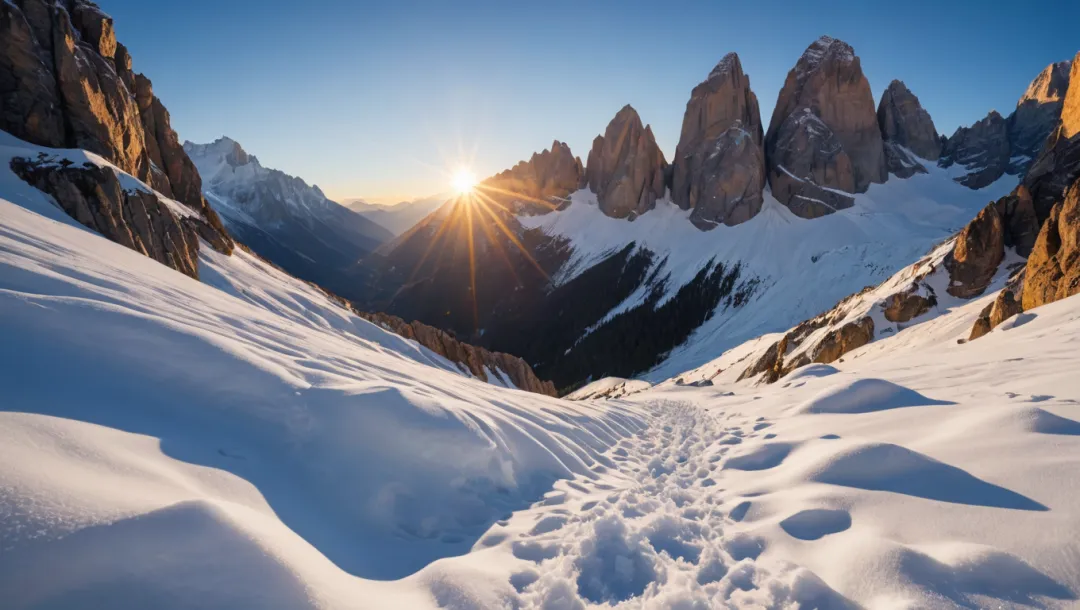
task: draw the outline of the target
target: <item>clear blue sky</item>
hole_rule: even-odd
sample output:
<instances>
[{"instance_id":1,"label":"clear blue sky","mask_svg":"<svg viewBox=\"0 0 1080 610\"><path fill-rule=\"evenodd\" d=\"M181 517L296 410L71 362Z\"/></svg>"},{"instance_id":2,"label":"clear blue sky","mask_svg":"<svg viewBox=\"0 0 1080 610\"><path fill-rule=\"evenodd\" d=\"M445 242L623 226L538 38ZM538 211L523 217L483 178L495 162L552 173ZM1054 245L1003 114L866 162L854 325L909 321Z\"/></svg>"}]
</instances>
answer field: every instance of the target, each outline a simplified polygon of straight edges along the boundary
<instances>
[{"instance_id":1,"label":"clear blue sky","mask_svg":"<svg viewBox=\"0 0 1080 610\"><path fill-rule=\"evenodd\" d=\"M943 134L975 121L994 107L1007 115L1030 80L1049 63L1071 58L1080 48L1080 1L911 0L904 2L647 1L392 0L385 2L330 0L186 0L182 2L98 0L115 19L119 39L131 49L136 70L148 74L170 112L181 138L202 142L229 134L265 164L317 183L333 198L397 199L446 191L447 179L442 170L467 161L481 178L501 170L560 139L584 158L593 139L622 105L631 103L652 127L668 160L673 155L688 94L726 52L738 51L767 122L786 74L808 44L824 33L853 44L877 99L892 78L903 79L920 98Z\"/></svg>"}]
</instances>

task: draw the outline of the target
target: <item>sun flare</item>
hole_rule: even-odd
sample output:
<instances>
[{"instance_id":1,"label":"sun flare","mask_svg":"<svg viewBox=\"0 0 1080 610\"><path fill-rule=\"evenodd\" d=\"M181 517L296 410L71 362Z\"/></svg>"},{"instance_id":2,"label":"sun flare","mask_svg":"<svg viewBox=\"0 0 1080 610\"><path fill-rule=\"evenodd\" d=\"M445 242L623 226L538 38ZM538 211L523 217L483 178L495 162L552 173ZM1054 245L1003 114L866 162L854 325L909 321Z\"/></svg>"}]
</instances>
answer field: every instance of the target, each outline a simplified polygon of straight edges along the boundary
<instances>
[{"instance_id":1,"label":"sun flare","mask_svg":"<svg viewBox=\"0 0 1080 610\"><path fill-rule=\"evenodd\" d=\"M459 194L466 194L472 192L476 184L476 178L472 171L465 169L460 169L454 173L452 180L452 185L455 191Z\"/></svg>"}]
</instances>

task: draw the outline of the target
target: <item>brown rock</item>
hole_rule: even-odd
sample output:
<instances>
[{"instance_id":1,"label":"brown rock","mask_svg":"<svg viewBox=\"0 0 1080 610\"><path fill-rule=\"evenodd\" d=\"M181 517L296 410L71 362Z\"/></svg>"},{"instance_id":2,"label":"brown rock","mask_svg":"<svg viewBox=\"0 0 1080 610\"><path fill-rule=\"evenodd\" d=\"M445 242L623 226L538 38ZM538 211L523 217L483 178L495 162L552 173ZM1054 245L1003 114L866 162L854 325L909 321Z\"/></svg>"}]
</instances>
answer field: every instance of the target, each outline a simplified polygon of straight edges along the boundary
<instances>
[{"instance_id":1,"label":"brown rock","mask_svg":"<svg viewBox=\"0 0 1080 610\"><path fill-rule=\"evenodd\" d=\"M812 359L813 363L822 363L826 364L834 362L844 355L871 342L874 336L874 323L870 317L865 317L858 321L846 324L838 329L829 332L815 348Z\"/></svg>"},{"instance_id":2,"label":"brown rock","mask_svg":"<svg viewBox=\"0 0 1080 610\"><path fill-rule=\"evenodd\" d=\"M34 160L15 158L11 165L13 171L25 181L52 196L62 209L82 224L111 240L147 256L193 278L198 278L198 220L177 217L166 204L151 192L124 190L113 169L89 165L81 167L63 166L48 159Z\"/></svg>"},{"instance_id":3,"label":"brown rock","mask_svg":"<svg viewBox=\"0 0 1080 610\"><path fill-rule=\"evenodd\" d=\"M730 53L719 62L704 82L695 87L687 104L673 170L672 198L681 208L693 210L691 221L701 229L709 229L721 223L731 226L741 223L756 215L762 206L765 181L765 163L761 122L757 99L735 53Z\"/></svg>"},{"instance_id":4,"label":"brown rock","mask_svg":"<svg viewBox=\"0 0 1080 610\"><path fill-rule=\"evenodd\" d=\"M906 86L902 81L893 80L882 96L877 109L877 119L884 140L904 147L924 159L935 161L940 157L941 151L940 137L929 114L921 105L920 101Z\"/></svg>"},{"instance_id":5,"label":"brown rock","mask_svg":"<svg viewBox=\"0 0 1080 610\"><path fill-rule=\"evenodd\" d=\"M512 168L495 175L479 184L478 188L482 195L517 213L545 213L563 204L569 195L578 189L584 177L584 172L580 158L574 157L568 145L555 140L550 148L535 154L527 161L520 162Z\"/></svg>"},{"instance_id":6,"label":"brown rock","mask_svg":"<svg viewBox=\"0 0 1080 610\"><path fill-rule=\"evenodd\" d=\"M1063 200L1052 209L1050 216L1043 225L1033 250L1027 261L1022 301L1024 311L1080 293L1080 179L1068 189Z\"/></svg>"},{"instance_id":7,"label":"brown rock","mask_svg":"<svg viewBox=\"0 0 1080 610\"><path fill-rule=\"evenodd\" d=\"M620 110L606 128L604 135L595 138L586 167L586 181L589 187L597 196L600 208L606 215L618 218L633 218L653 208L656 200L664 195L667 165L662 153L656 144L651 128L643 125L637 112L628 104Z\"/></svg>"},{"instance_id":8,"label":"brown rock","mask_svg":"<svg viewBox=\"0 0 1080 610\"><path fill-rule=\"evenodd\" d=\"M992 303L982 309L979 315L974 323L969 335L968 341L972 341L988 334L992 329L989 318L990 312L993 306Z\"/></svg>"},{"instance_id":9,"label":"brown rock","mask_svg":"<svg viewBox=\"0 0 1080 610\"><path fill-rule=\"evenodd\" d=\"M961 298L971 298L981 295L989 284L1004 257L1004 230L1001 217L995 205L991 203L979 213L958 235L952 252L946 257L944 264L950 275L950 284L947 290L951 295Z\"/></svg>"},{"instance_id":10,"label":"brown rock","mask_svg":"<svg viewBox=\"0 0 1080 610\"><path fill-rule=\"evenodd\" d=\"M800 215L812 217L852 205L852 199L825 189L838 189L847 193L864 192L871 183L883 183L887 177L885 153L870 87L852 48L844 42L823 36L809 46L790 73L780 93L765 140L765 147L769 181L774 195Z\"/></svg>"},{"instance_id":11,"label":"brown rock","mask_svg":"<svg viewBox=\"0 0 1080 610\"><path fill-rule=\"evenodd\" d=\"M398 317L383 313L355 312L360 316L390 331L409 339L415 340L432 351L465 368L475 377L485 381L490 381L486 371L503 371L518 389L549 396L557 396L554 384L549 381L541 381L537 378L529 365L522 359L505 353L491 351L461 342L444 331L416 321L409 323Z\"/></svg>"},{"instance_id":12,"label":"brown rock","mask_svg":"<svg viewBox=\"0 0 1080 610\"><path fill-rule=\"evenodd\" d=\"M168 190L164 192L180 202L205 215L213 213L203 198L201 178L195 166L183 148L176 133L172 128L169 113L161 102L153 93L151 81L140 73L135 76L136 88L136 97L146 138L147 150L155 166L164 172L167 182Z\"/></svg>"},{"instance_id":13,"label":"brown rock","mask_svg":"<svg viewBox=\"0 0 1080 610\"><path fill-rule=\"evenodd\" d=\"M1066 138L1072 138L1080 132L1080 52L1071 62L1068 86L1063 102L1063 106L1060 115L1060 123L1062 136Z\"/></svg>"},{"instance_id":14,"label":"brown rock","mask_svg":"<svg viewBox=\"0 0 1080 610\"><path fill-rule=\"evenodd\" d=\"M38 0L33 0L26 5L35 12L31 13L44 31L36 31L21 11L13 4L0 1L0 128L19 138L46 146L61 147L65 145L64 119L54 76L51 49L51 19L48 9ZM43 43L37 39L41 36L49 37Z\"/></svg>"},{"instance_id":15,"label":"brown rock","mask_svg":"<svg viewBox=\"0 0 1080 610\"><path fill-rule=\"evenodd\" d=\"M1003 322L1011 317L1023 312L1021 302L1016 299L1016 294L1013 289L1007 287L999 292L995 300L981 311L974 324L968 339L970 341L984 336Z\"/></svg>"},{"instance_id":16,"label":"brown rock","mask_svg":"<svg viewBox=\"0 0 1080 610\"><path fill-rule=\"evenodd\" d=\"M1069 80L1069 87L1064 99L1059 124L1050 136L1034 163L1030 166L1022 183L1031 193L1036 214L1042 223L1049 216L1051 208L1063 198L1066 190L1080 175L1080 52L1071 63L1071 74Z\"/></svg>"},{"instance_id":17,"label":"brown rock","mask_svg":"<svg viewBox=\"0 0 1080 610\"><path fill-rule=\"evenodd\" d=\"M937 303L933 297L926 297L918 293L918 286L912 286L908 290L888 296L884 304L884 316L888 321L896 323L905 323L927 312Z\"/></svg>"},{"instance_id":18,"label":"brown rock","mask_svg":"<svg viewBox=\"0 0 1080 610\"><path fill-rule=\"evenodd\" d=\"M1065 61L1049 65L1034 79L1018 102L1016 109L1008 118L1008 132L1012 158L1017 160L1011 163L1008 173L1017 174L1024 172L1042 149L1048 137L1058 125L1070 79L1071 62Z\"/></svg>"},{"instance_id":19,"label":"brown rock","mask_svg":"<svg viewBox=\"0 0 1080 610\"><path fill-rule=\"evenodd\" d=\"M82 40L87 43L102 57L112 59L118 47L113 26L113 20L94 3L82 0L76 0L72 3L71 12L72 23L81 35Z\"/></svg>"},{"instance_id":20,"label":"brown rock","mask_svg":"<svg viewBox=\"0 0 1080 610\"><path fill-rule=\"evenodd\" d=\"M920 163L919 159L935 161L941 156L941 141L930 115L922 107L917 97L900 80L893 80L883 94L878 106L877 117L884 141L888 168L890 172L902 178L906 178L918 173L926 173L926 168Z\"/></svg>"}]
</instances>

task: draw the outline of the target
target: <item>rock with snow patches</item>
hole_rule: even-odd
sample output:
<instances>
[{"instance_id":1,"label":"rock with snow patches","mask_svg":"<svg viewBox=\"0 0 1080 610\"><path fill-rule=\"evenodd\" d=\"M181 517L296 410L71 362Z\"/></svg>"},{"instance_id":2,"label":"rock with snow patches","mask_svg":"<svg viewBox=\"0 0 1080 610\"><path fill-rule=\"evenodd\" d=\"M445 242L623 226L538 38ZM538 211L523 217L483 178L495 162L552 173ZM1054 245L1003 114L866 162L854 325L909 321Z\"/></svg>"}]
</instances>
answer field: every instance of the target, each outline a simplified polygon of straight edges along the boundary
<instances>
[{"instance_id":1,"label":"rock with snow patches","mask_svg":"<svg viewBox=\"0 0 1080 610\"><path fill-rule=\"evenodd\" d=\"M926 169L919 163L917 157L935 162L941 155L941 141L930 115L921 105L918 98L910 91L902 81L893 80L883 94L878 106L877 114L878 122L884 141L888 167L890 172L902 178L906 178L918 173L926 173Z\"/></svg>"},{"instance_id":2,"label":"rock with snow patches","mask_svg":"<svg viewBox=\"0 0 1080 610\"><path fill-rule=\"evenodd\" d=\"M1064 61L1049 65L1034 79L1018 102L1016 109L1008 119L1008 133L1011 149L1010 174L1020 174L1025 171L1042 149L1048 137L1057 126L1062 110L1065 96L1069 85L1072 62Z\"/></svg>"},{"instance_id":3,"label":"rock with snow patches","mask_svg":"<svg viewBox=\"0 0 1080 610\"><path fill-rule=\"evenodd\" d=\"M617 218L633 218L653 208L657 199L664 195L667 164L649 126L644 126L638 114L630 105L626 105L616 115L608 125L603 136L597 136L590 151L586 168L586 184L597 196L601 210L609 216Z\"/></svg>"},{"instance_id":4,"label":"rock with snow patches","mask_svg":"<svg viewBox=\"0 0 1080 610\"><path fill-rule=\"evenodd\" d=\"M824 36L808 47L789 74L779 95L765 140L768 180L775 197L799 215L810 219L853 205L853 198L846 193L865 192L870 183L883 183L887 177L885 154L872 94L858 58L847 43Z\"/></svg>"},{"instance_id":5,"label":"rock with snow patches","mask_svg":"<svg viewBox=\"0 0 1080 610\"><path fill-rule=\"evenodd\" d=\"M522 161L510 168L483 181L478 187L480 197L491 200L516 213L544 213L557 207L573 192L579 188L584 176L584 171L581 160L573 155L568 145L559 141L554 141L551 148L535 154L527 161Z\"/></svg>"},{"instance_id":6,"label":"rock with snow patches","mask_svg":"<svg viewBox=\"0 0 1080 610\"><path fill-rule=\"evenodd\" d=\"M131 57L124 46L116 41L112 19L88 0L43 1L27 0L0 4L0 122L0 129L32 144L53 149L80 148L97 154L166 197L174 199L190 208L198 218L198 230L214 248L229 254L234 243L202 196L200 178L179 144L163 104L154 96L148 80L131 72ZM33 174L32 182L56 197L62 208L74 215L78 209L83 215L79 220L126 245L145 245L133 248L166 262L156 245L177 237L169 222L142 222L148 217L141 213L129 217L120 212L133 206L167 210L168 205L151 202L160 199L157 195L133 195L127 203L115 191L116 174L111 170L55 168L45 163L33 169L34 160L22 163L22 176ZM91 209L116 212L109 222L103 216L91 221L85 213ZM189 262L170 265L192 275ZM165 212L150 211L151 217L164 218ZM190 251L168 260L189 259ZM177 253L188 249L184 243L176 243ZM101 178L97 190L90 181Z\"/></svg>"},{"instance_id":7,"label":"rock with snow patches","mask_svg":"<svg viewBox=\"0 0 1080 610\"><path fill-rule=\"evenodd\" d=\"M1008 122L996 110L992 110L988 115L970 127L959 127L945 144L939 164L943 167L949 167L955 164L963 165L968 173L958 178L958 182L973 189L983 188L1000 178L1010 165L1010 150L1008 138Z\"/></svg>"},{"instance_id":8,"label":"rock with snow patches","mask_svg":"<svg viewBox=\"0 0 1080 610\"><path fill-rule=\"evenodd\" d=\"M674 202L684 209L692 209L691 220L698 228L709 229L721 223L731 226L741 223L756 215L762 206L765 181L765 164L762 127L757 98L751 90L749 79L744 73L737 54L729 53L717 65L706 80L694 88L686 108L680 138L673 165L672 196Z\"/></svg>"}]
</instances>

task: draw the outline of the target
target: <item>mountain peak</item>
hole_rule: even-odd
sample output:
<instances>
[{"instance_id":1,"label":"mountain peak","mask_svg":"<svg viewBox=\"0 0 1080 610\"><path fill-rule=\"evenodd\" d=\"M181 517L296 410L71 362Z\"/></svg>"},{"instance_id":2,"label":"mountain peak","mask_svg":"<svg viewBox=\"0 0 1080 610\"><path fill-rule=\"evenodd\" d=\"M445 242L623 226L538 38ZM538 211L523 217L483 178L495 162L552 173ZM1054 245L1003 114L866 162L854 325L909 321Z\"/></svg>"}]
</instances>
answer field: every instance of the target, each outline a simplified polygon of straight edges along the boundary
<instances>
[{"instance_id":1,"label":"mountain peak","mask_svg":"<svg viewBox=\"0 0 1080 610\"><path fill-rule=\"evenodd\" d=\"M1072 62L1068 60L1050 64L1041 71L1029 85L1027 89L1018 102L1018 106L1029 101L1040 103L1054 102L1063 100L1069 85Z\"/></svg>"},{"instance_id":2,"label":"mountain peak","mask_svg":"<svg viewBox=\"0 0 1080 610\"><path fill-rule=\"evenodd\" d=\"M729 52L719 61L710 73L707 79L709 81L718 78L723 77L736 71L741 74L742 70L741 63L738 54L734 52Z\"/></svg>"},{"instance_id":3,"label":"mountain peak","mask_svg":"<svg viewBox=\"0 0 1080 610\"><path fill-rule=\"evenodd\" d=\"M856 58L853 48L846 42L829 36L823 35L808 46L799 60L798 65L803 67L808 72L814 70L827 60L832 59L845 63L853 62Z\"/></svg>"}]
</instances>

